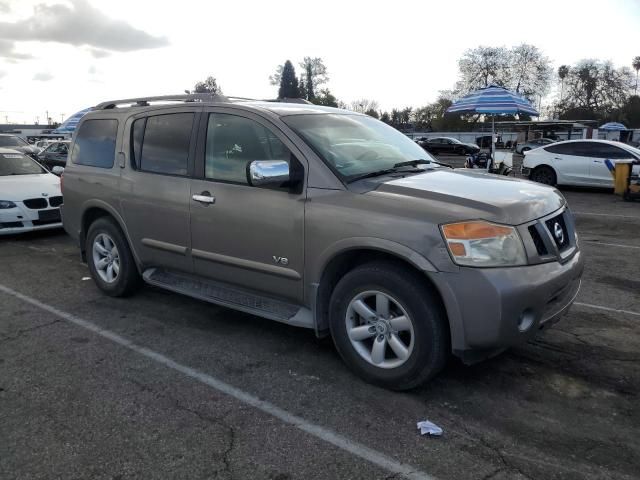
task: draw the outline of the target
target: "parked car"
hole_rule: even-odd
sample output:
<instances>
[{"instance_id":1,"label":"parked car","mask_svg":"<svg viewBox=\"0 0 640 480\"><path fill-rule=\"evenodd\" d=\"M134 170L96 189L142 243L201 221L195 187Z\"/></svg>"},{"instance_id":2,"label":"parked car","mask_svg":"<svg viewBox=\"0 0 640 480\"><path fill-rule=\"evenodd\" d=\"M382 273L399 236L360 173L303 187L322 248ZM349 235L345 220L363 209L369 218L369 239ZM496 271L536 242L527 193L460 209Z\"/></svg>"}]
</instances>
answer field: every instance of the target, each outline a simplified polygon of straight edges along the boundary
<instances>
[{"instance_id":1,"label":"parked car","mask_svg":"<svg viewBox=\"0 0 640 480\"><path fill-rule=\"evenodd\" d=\"M62 228L59 206L63 203L60 187L60 179L49 172L31 158L20 152L0 147L0 235L19 233L29 231L56 228Z\"/></svg>"},{"instance_id":2,"label":"parked car","mask_svg":"<svg viewBox=\"0 0 640 480\"><path fill-rule=\"evenodd\" d=\"M613 178L604 160L608 159L612 161L627 159L640 161L640 150L623 143L603 140L571 140L567 141L557 142L547 146L524 152L525 156L523 161L522 174L535 181L549 185L569 185L603 187L613 187Z\"/></svg>"},{"instance_id":3,"label":"parked car","mask_svg":"<svg viewBox=\"0 0 640 480\"><path fill-rule=\"evenodd\" d=\"M433 377L443 368L451 352L469 364L531 339L537 331L558 321L576 298L584 265L572 217L564 197L554 188L503 176L441 167L410 138L372 117L345 110L306 104L232 100L217 96L185 95L104 102L80 119L64 174L63 225L76 242L96 284L106 295L123 296L133 293L142 281L175 292L292 325L313 329L318 336L330 335L346 364L365 380L393 389L409 389Z\"/></svg>"},{"instance_id":4,"label":"parked car","mask_svg":"<svg viewBox=\"0 0 640 480\"><path fill-rule=\"evenodd\" d=\"M530 140L529 141L517 144L515 149L517 154L522 154L527 151L547 145L555 143L555 140L548 138L540 138L536 139Z\"/></svg>"},{"instance_id":5,"label":"parked car","mask_svg":"<svg viewBox=\"0 0 640 480\"><path fill-rule=\"evenodd\" d=\"M466 155L478 153L480 150L479 146L469 143L464 143L454 138L446 137L434 137L436 138L420 139L416 142L427 151L434 154L444 153L460 155Z\"/></svg>"},{"instance_id":6,"label":"parked car","mask_svg":"<svg viewBox=\"0 0 640 480\"><path fill-rule=\"evenodd\" d=\"M58 166L64 168L66 165L70 141L66 140L58 141L50 144L38 154L37 158L39 162L51 171L54 167Z\"/></svg>"},{"instance_id":7,"label":"parked car","mask_svg":"<svg viewBox=\"0 0 640 480\"><path fill-rule=\"evenodd\" d=\"M34 146L29 144L26 140L17 135L11 134L0 134L0 148L7 148L15 151L19 151L28 155L33 158L37 158L37 155L40 151L40 149Z\"/></svg>"}]
</instances>

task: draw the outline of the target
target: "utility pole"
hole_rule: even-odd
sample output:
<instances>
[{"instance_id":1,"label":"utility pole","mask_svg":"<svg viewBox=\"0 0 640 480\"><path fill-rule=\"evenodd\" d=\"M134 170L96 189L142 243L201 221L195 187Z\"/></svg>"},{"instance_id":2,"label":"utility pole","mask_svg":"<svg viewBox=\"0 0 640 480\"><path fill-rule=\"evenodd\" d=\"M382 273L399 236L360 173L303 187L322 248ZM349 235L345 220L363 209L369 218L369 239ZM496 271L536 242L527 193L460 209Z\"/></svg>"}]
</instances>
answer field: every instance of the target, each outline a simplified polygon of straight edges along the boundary
<instances>
[{"instance_id":1,"label":"utility pole","mask_svg":"<svg viewBox=\"0 0 640 480\"><path fill-rule=\"evenodd\" d=\"M45 119L47 123L48 126L50 122L48 110L45 111L46 114Z\"/></svg>"}]
</instances>

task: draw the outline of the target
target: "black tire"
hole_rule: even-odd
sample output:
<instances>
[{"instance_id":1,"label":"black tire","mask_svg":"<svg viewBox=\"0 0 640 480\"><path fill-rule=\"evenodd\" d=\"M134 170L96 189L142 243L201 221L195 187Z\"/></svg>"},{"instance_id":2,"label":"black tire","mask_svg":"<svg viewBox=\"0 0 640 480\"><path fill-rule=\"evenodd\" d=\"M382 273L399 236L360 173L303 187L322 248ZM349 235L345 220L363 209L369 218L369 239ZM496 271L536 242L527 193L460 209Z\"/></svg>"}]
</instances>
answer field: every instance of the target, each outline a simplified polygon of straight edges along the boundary
<instances>
[{"instance_id":1,"label":"black tire","mask_svg":"<svg viewBox=\"0 0 640 480\"><path fill-rule=\"evenodd\" d=\"M557 182L557 177L555 171L551 167L545 166L539 166L534 169L530 175L530 179L536 182L552 186L555 186Z\"/></svg>"},{"instance_id":2,"label":"black tire","mask_svg":"<svg viewBox=\"0 0 640 480\"><path fill-rule=\"evenodd\" d=\"M138 289L141 283L141 279L128 243L118 225L110 217L101 217L92 223L88 230L85 247L86 249L87 261L90 273L97 286L105 293L110 296L117 297L122 297L130 295ZM111 283L106 282L99 274L93 258L93 247L95 239L99 234L106 234L112 239L118 251L119 257L119 272L115 280Z\"/></svg>"},{"instance_id":3,"label":"black tire","mask_svg":"<svg viewBox=\"0 0 640 480\"><path fill-rule=\"evenodd\" d=\"M347 273L337 284L331 297L329 313L331 334L335 345L342 358L350 369L367 382L394 390L405 390L413 388L429 380L441 371L450 355L450 343L449 328L445 313L439 297L426 283L426 279L400 264L387 261L364 264ZM400 366L393 368L379 368L363 358L353 345L348 336L346 319L349 303L358 295L371 290L382 292L391 296L399 303L411 319L414 339L412 352Z\"/></svg>"}]
</instances>

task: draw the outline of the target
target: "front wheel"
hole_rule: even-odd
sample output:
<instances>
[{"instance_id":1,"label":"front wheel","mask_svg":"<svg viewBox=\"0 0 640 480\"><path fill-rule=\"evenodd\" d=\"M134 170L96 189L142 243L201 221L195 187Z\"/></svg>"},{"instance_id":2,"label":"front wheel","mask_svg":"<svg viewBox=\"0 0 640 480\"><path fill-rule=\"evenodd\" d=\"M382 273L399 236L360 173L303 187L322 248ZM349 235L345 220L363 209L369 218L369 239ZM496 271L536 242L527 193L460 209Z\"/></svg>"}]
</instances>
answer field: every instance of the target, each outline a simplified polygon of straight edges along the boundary
<instances>
[{"instance_id":1,"label":"front wheel","mask_svg":"<svg viewBox=\"0 0 640 480\"><path fill-rule=\"evenodd\" d=\"M552 186L555 186L557 182L557 177L555 171L551 167L545 166L541 166L534 169L532 173L530 179L536 182Z\"/></svg>"},{"instance_id":2,"label":"front wheel","mask_svg":"<svg viewBox=\"0 0 640 480\"><path fill-rule=\"evenodd\" d=\"M332 336L337 349L346 364L365 381L395 390L405 390L418 386L435 376L444 366L449 354L449 340L448 325L440 300L426 284L426 279L400 265L390 262L375 262L358 267L345 275L335 287L330 304L330 324Z\"/></svg>"}]
</instances>

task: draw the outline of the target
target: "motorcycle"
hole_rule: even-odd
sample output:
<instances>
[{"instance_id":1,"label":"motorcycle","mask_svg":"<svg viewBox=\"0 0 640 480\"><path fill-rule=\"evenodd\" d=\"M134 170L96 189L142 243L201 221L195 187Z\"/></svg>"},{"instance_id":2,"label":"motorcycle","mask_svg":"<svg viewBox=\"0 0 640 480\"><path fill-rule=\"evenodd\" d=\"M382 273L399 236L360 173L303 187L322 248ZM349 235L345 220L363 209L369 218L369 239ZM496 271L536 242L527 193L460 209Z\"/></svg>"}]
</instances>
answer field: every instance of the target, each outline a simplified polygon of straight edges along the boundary
<instances>
[{"instance_id":1,"label":"motorcycle","mask_svg":"<svg viewBox=\"0 0 640 480\"><path fill-rule=\"evenodd\" d=\"M507 165L502 161L497 164L493 162L491 155L483 152L475 154L469 155L465 163L465 168L478 169L483 169L488 171L488 173L507 176L511 174L513 170L512 166ZM487 164L490 167L487 169Z\"/></svg>"}]
</instances>

